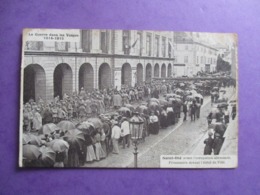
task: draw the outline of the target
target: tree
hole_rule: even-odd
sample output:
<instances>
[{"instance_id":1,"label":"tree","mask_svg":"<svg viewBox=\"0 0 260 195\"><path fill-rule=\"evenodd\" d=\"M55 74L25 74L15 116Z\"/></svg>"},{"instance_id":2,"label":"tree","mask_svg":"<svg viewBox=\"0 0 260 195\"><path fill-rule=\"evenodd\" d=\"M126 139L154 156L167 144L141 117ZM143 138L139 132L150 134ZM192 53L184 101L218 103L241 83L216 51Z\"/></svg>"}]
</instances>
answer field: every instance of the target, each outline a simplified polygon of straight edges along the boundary
<instances>
[{"instance_id":1,"label":"tree","mask_svg":"<svg viewBox=\"0 0 260 195\"><path fill-rule=\"evenodd\" d=\"M217 72L223 71L224 72L230 71L231 70L231 66L229 62L223 60L220 56L219 54L218 56L216 68Z\"/></svg>"}]
</instances>

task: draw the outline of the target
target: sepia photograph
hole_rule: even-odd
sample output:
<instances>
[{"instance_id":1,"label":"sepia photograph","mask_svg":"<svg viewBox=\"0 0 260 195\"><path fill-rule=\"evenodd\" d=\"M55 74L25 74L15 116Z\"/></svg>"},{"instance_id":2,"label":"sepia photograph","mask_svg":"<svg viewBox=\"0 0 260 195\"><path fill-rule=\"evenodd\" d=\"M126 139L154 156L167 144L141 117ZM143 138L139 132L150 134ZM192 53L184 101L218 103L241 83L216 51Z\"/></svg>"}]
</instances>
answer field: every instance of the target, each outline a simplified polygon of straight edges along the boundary
<instances>
[{"instance_id":1,"label":"sepia photograph","mask_svg":"<svg viewBox=\"0 0 260 195\"><path fill-rule=\"evenodd\" d=\"M238 70L237 49L238 39L236 34L230 33L186 32L141 30L55 29L24 29L23 34L21 74L19 148L19 167L28 168L169 168L236 168L238 164Z\"/></svg>"}]
</instances>

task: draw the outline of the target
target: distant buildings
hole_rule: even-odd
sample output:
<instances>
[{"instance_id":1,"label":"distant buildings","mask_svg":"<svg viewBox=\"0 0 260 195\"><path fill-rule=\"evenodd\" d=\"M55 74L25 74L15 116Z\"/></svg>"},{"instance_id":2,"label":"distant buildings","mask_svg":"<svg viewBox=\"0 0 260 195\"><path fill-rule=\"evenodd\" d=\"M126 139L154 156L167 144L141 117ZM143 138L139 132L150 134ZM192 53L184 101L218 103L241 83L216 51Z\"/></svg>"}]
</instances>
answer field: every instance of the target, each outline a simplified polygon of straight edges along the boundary
<instances>
[{"instance_id":1,"label":"distant buildings","mask_svg":"<svg viewBox=\"0 0 260 195\"><path fill-rule=\"evenodd\" d=\"M217 58L217 49L207 44L201 43L197 41L194 41L193 36L192 34L185 33L181 32L177 33L176 31L175 36L175 41L174 39L175 45L175 58L174 67L175 73L174 71L175 76L184 76L182 75L191 76L196 75L199 71L208 72L214 72L216 68Z\"/></svg>"}]
</instances>

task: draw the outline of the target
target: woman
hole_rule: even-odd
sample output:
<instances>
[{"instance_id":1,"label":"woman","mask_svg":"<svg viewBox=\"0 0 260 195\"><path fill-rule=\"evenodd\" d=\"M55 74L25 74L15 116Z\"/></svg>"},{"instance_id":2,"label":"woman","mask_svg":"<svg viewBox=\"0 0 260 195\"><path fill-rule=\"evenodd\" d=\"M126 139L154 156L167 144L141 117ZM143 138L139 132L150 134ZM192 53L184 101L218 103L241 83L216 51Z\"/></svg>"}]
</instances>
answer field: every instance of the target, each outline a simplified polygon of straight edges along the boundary
<instances>
[{"instance_id":1,"label":"woman","mask_svg":"<svg viewBox=\"0 0 260 195\"><path fill-rule=\"evenodd\" d=\"M101 136L99 132L97 132L94 136L94 142L95 148L96 160L98 161L106 157L105 153L102 148L101 145Z\"/></svg>"},{"instance_id":2,"label":"woman","mask_svg":"<svg viewBox=\"0 0 260 195\"><path fill-rule=\"evenodd\" d=\"M85 143L87 148L86 161L87 162L92 162L97 159L96 158L96 157L93 146L93 140L91 136L92 135L86 134L85 137Z\"/></svg>"},{"instance_id":3,"label":"woman","mask_svg":"<svg viewBox=\"0 0 260 195\"><path fill-rule=\"evenodd\" d=\"M208 134L208 138L204 140L205 147L204 148L204 155L211 155L213 147L214 140L213 140L212 136L213 134L211 130L209 130Z\"/></svg>"},{"instance_id":4,"label":"woman","mask_svg":"<svg viewBox=\"0 0 260 195\"><path fill-rule=\"evenodd\" d=\"M161 113L160 114L160 123L162 128L166 128L168 126L167 119L167 113L165 109L166 108L162 109Z\"/></svg>"},{"instance_id":5,"label":"woman","mask_svg":"<svg viewBox=\"0 0 260 195\"><path fill-rule=\"evenodd\" d=\"M172 125L175 124L175 116L173 110L174 109L170 106L168 106L166 110L167 116L167 123L168 125Z\"/></svg>"},{"instance_id":6,"label":"woman","mask_svg":"<svg viewBox=\"0 0 260 195\"><path fill-rule=\"evenodd\" d=\"M34 110L33 119L33 130L37 131L41 129L42 125L42 117L39 112L40 110L37 108L38 109Z\"/></svg>"},{"instance_id":7,"label":"woman","mask_svg":"<svg viewBox=\"0 0 260 195\"><path fill-rule=\"evenodd\" d=\"M228 124L229 122L229 112L227 107L226 106L224 113L224 118L225 124Z\"/></svg>"},{"instance_id":8,"label":"woman","mask_svg":"<svg viewBox=\"0 0 260 195\"><path fill-rule=\"evenodd\" d=\"M151 134L158 134L159 132L159 127L158 120L159 122L158 117L153 113L155 112L152 112L150 117L149 118L149 130Z\"/></svg>"},{"instance_id":9,"label":"woman","mask_svg":"<svg viewBox=\"0 0 260 195\"><path fill-rule=\"evenodd\" d=\"M68 167L78 167L80 166L79 159L79 154L81 151L80 146L76 143L74 144L70 144L70 146L68 152Z\"/></svg>"},{"instance_id":10,"label":"woman","mask_svg":"<svg viewBox=\"0 0 260 195\"><path fill-rule=\"evenodd\" d=\"M106 135L103 128L102 130L101 128L100 136L100 140L101 146L105 154L105 158L107 155L106 140Z\"/></svg>"}]
</instances>

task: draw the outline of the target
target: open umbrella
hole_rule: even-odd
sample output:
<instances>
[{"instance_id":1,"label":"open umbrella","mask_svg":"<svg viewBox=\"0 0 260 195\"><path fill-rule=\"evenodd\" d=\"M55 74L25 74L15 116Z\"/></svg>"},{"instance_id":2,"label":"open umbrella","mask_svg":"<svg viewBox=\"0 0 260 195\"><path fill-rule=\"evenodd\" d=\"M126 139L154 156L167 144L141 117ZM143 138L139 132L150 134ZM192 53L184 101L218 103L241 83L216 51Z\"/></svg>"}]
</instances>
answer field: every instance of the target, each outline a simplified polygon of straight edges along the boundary
<instances>
[{"instance_id":1,"label":"open umbrella","mask_svg":"<svg viewBox=\"0 0 260 195\"><path fill-rule=\"evenodd\" d=\"M118 110L119 114L126 116L129 116L129 118L131 114L131 110L128 108L126 107L122 107Z\"/></svg>"},{"instance_id":2,"label":"open umbrella","mask_svg":"<svg viewBox=\"0 0 260 195\"><path fill-rule=\"evenodd\" d=\"M54 132L55 131L60 130L60 128L56 125L53 123L49 123L44 125L43 126L39 131L39 134L50 134Z\"/></svg>"},{"instance_id":3,"label":"open umbrella","mask_svg":"<svg viewBox=\"0 0 260 195\"><path fill-rule=\"evenodd\" d=\"M224 89L222 89L218 92L226 92L226 90Z\"/></svg>"},{"instance_id":4,"label":"open umbrella","mask_svg":"<svg viewBox=\"0 0 260 195\"><path fill-rule=\"evenodd\" d=\"M75 126L71 121L65 120L61 121L56 125L63 131L67 131L73 129L75 129Z\"/></svg>"},{"instance_id":5,"label":"open umbrella","mask_svg":"<svg viewBox=\"0 0 260 195\"><path fill-rule=\"evenodd\" d=\"M124 106L128 108L132 111L134 110L134 106L130 104L125 104Z\"/></svg>"},{"instance_id":6,"label":"open umbrella","mask_svg":"<svg viewBox=\"0 0 260 195\"><path fill-rule=\"evenodd\" d=\"M141 105L137 107L136 110L137 112L141 113L148 114L148 107L143 105Z\"/></svg>"},{"instance_id":7,"label":"open umbrella","mask_svg":"<svg viewBox=\"0 0 260 195\"><path fill-rule=\"evenodd\" d=\"M226 130L226 127L223 123L219 122L215 122L217 123L213 123L209 125L209 129L210 128L214 129L215 132L220 134L220 136L223 136Z\"/></svg>"},{"instance_id":8,"label":"open umbrella","mask_svg":"<svg viewBox=\"0 0 260 195\"><path fill-rule=\"evenodd\" d=\"M51 149L51 148L44 146L39 149L42 155L41 154L40 160L45 164L53 165L55 162L56 153Z\"/></svg>"},{"instance_id":9,"label":"open umbrella","mask_svg":"<svg viewBox=\"0 0 260 195\"><path fill-rule=\"evenodd\" d=\"M152 110L159 109L160 108L159 104L155 102L150 102L148 107L150 108L148 109L154 109Z\"/></svg>"},{"instance_id":10,"label":"open umbrella","mask_svg":"<svg viewBox=\"0 0 260 195\"><path fill-rule=\"evenodd\" d=\"M34 145L23 145L23 158L26 160L34 160L38 159L41 154L41 153L38 147Z\"/></svg>"},{"instance_id":11,"label":"open umbrella","mask_svg":"<svg viewBox=\"0 0 260 195\"><path fill-rule=\"evenodd\" d=\"M77 129L74 129L69 131L65 134L64 139L64 140L68 142L70 144L78 144L80 147L85 140L83 132L82 132Z\"/></svg>"},{"instance_id":12,"label":"open umbrella","mask_svg":"<svg viewBox=\"0 0 260 195\"><path fill-rule=\"evenodd\" d=\"M89 122L86 121L81 123L77 125L76 124L76 128L83 132L85 134L91 135L94 130L95 129L93 124Z\"/></svg>"},{"instance_id":13,"label":"open umbrella","mask_svg":"<svg viewBox=\"0 0 260 195\"><path fill-rule=\"evenodd\" d=\"M39 146L41 146L42 142L41 139L42 138L33 134L27 134L30 140L30 143L28 144Z\"/></svg>"},{"instance_id":14,"label":"open umbrella","mask_svg":"<svg viewBox=\"0 0 260 195\"><path fill-rule=\"evenodd\" d=\"M168 105L168 101L163 99L159 99L160 105L164 106Z\"/></svg>"},{"instance_id":15,"label":"open umbrella","mask_svg":"<svg viewBox=\"0 0 260 195\"><path fill-rule=\"evenodd\" d=\"M197 94L197 91L196 90L192 90L190 91L192 94L193 95Z\"/></svg>"},{"instance_id":16,"label":"open umbrella","mask_svg":"<svg viewBox=\"0 0 260 195\"><path fill-rule=\"evenodd\" d=\"M23 133L22 137L23 141L23 145L28 144L31 140L29 136L27 135L29 134Z\"/></svg>"},{"instance_id":17,"label":"open umbrella","mask_svg":"<svg viewBox=\"0 0 260 195\"><path fill-rule=\"evenodd\" d=\"M62 152L69 148L69 144L65 141L61 139L55 139L53 140L46 145L49 146L53 151L58 152Z\"/></svg>"},{"instance_id":18,"label":"open umbrella","mask_svg":"<svg viewBox=\"0 0 260 195\"><path fill-rule=\"evenodd\" d=\"M186 100L189 101L193 101L195 97L192 95L190 95L186 97Z\"/></svg>"},{"instance_id":19,"label":"open umbrella","mask_svg":"<svg viewBox=\"0 0 260 195\"><path fill-rule=\"evenodd\" d=\"M225 102L224 102L217 104L217 107L220 108L224 108L228 106L229 105Z\"/></svg>"},{"instance_id":20,"label":"open umbrella","mask_svg":"<svg viewBox=\"0 0 260 195\"><path fill-rule=\"evenodd\" d=\"M158 105L160 103L158 99L154 98L151 98L150 100L150 104L152 102L156 102Z\"/></svg>"},{"instance_id":21,"label":"open umbrella","mask_svg":"<svg viewBox=\"0 0 260 195\"><path fill-rule=\"evenodd\" d=\"M102 127L102 121L98 118L90 118L86 120L91 123L92 123L95 129L101 129Z\"/></svg>"},{"instance_id":22,"label":"open umbrella","mask_svg":"<svg viewBox=\"0 0 260 195\"><path fill-rule=\"evenodd\" d=\"M193 96L199 98L203 99L203 96L200 94L198 93Z\"/></svg>"},{"instance_id":23,"label":"open umbrella","mask_svg":"<svg viewBox=\"0 0 260 195\"><path fill-rule=\"evenodd\" d=\"M176 102L176 98L172 98L174 97L168 99L168 103L172 104L172 102Z\"/></svg>"}]
</instances>

